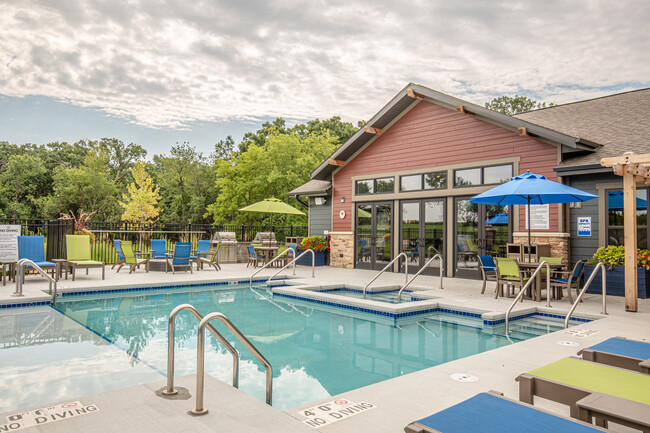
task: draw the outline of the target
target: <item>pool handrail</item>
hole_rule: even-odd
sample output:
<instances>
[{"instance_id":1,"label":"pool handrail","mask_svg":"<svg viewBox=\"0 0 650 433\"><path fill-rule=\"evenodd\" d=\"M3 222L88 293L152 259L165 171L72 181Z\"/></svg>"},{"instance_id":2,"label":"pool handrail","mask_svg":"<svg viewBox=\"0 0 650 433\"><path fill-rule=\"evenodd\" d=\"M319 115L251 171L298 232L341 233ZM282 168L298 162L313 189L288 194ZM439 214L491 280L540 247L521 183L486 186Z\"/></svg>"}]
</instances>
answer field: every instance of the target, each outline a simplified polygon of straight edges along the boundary
<instances>
[{"instance_id":1,"label":"pool handrail","mask_svg":"<svg viewBox=\"0 0 650 433\"><path fill-rule=\"evenodd\" d=\"M523 301L522 297L525 292L532 283L539 272L541 271L542 267L546 266L547 274L547 307L550 307L550 281L551 271L549 263L543 260L531 275L526 283L521 289L519 293L512 302L505 314L505 335L509 337L509 317L510 313L516 304L520 299Z\"/></svg>"},{"instance_id":2,"label":"pool handrail","mask_svg":"<svg viewBox=\"0 0 650 433\"><path fill-rule=\"evenodd\" d=\"M364 286L363 293L363 299L366 299L366 292L367 288L385 272L388 268L394 264L394 262L398 260L403 257L405 260L405 285L408 281L408 257L405 252L401 252L386 265L377 275Z\"/></svg>"},{"instance_id":3,"label":"pool handrail","mask_svg":"<svg viewBox=\"0 0 650 433\"><path fill-rule=\"evenodd\" d=\"M252 283L253 277L269 266L282 256L287 255L289 251L293 251L294 258L296 253L295 248L289 247L287 249L280 253L270 261L265 264L258 270L251 275L249 283L250 283L250 287L252 287ZM294 263L293 270L293 275L295 275L296 269L295 271L296 265L294 260L293 265Z\"/></svg>"},{"instance_id":4,"label":"pool handrail","mask_svg":"<svg viewBox=\"0 0 650 433\"><path fill-rule=\"evenodd\" d=\"M266 403L271 405L272 401L272 381L273 377L272 368L270 363L225 315L219 312L214 312L205 316L201 321L198 328L197 349L196 395L196 401L195 408L191 410L192 415L205 415L209 410L203 407L204 383L204 374L205 327L209 326L211 321L215 319L220 320L230 331L255 357L265 368L266 372Z\"/></svg>"},{"instance_id":5,"label":"pool handrail","mask_svg":"<svg viewBox=\"0 0 650 433\"><path fill-rule=\"evenodd\" d=\"M24 257L23 259L18 260L17 264L16 275L16 285L15 292L10 296L15 297L20 297L24 296L22 292L23 281L23 268L25 264L28 264L36 271L47 279L49 283L49 292L52 296L51 304L55 305L56 301L57 291L57 284L56 280L49 275L38 265L33 261Z\"/></svg>"},{"instance_id":6,"label":"pool handrail","mask_svg":"<svg viewBox=\"0 0 650 433\"><path fill-rule=\"evenodd\" d=\"M267 283L271 282L272 279L281 272L285 269L292 264L294 264L294 276L295 274L295 268L297 260L309 252L311 252L312 256L312 278L315 278L315 253L313 249L307 249L302 253L298 256L296 258L294 253L294 258L291 262L287 264L282 268L275 272L267 281Z\"/></svg>"},{"instance_id":7,"label":"pool handrail","mask_svg":"<svg viewBox=\"0 0 650 433\"><path fill-rule=\"evenodd\" d=\"M401 302L401 297L402 293L412 282L417 277L437 258L440 262L440 289L444 289L443 284L444 264L444 260L440 254L436 254L427 261L423 267L416 272L411 279L407 281L405 285L401 288L398 294L398 303Z\"/></svg>"},{"instance_id":8,"label":"pool handrail","mask_svg":"<svg viewBox=\"0 0 650 433\"><path fill-rule=\"evenodd\" d=\"M602 290L602 308L601 315L607 315L606 308L606 274L605 265L600 261L594 268L587 281L571 307L565 318L564 327L567 330L570 318L574 312L587 289L590 285L596 274L599 268L602 270L602 279L601 284Z\"/></svg>"},{"instance_id":9,"label":"pool handrail","mask_svg":"<svg viewBox=\"0 0 650 433\"><path fill-rule=\"evenodd\" d=\"M174 364L175 330L175 319L178 314L183 311L189 311L200 323L204 317L191 304L181 304L172 310L169 317L168 332L168 349L167 372L167 384L166 389L161 392L165 395L175 395L178 391L174 389ZM239 354L234 348L212 325L208 325L208 329L219 342L230 352L233 357L233 387L238 388L239 370Z\"/></svg>"}]
</instances>

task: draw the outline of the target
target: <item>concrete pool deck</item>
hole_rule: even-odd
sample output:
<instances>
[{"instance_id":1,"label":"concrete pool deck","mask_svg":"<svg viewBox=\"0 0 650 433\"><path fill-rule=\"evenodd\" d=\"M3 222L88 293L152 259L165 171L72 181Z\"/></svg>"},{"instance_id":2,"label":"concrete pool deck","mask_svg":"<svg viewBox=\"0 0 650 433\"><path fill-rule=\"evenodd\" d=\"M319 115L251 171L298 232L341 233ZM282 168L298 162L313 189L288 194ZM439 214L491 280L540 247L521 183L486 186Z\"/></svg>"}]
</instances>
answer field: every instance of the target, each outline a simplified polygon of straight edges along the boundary
<instances>
[{"instance_id":1,"label":"concrete pool deck","mask_svg":"<svg viewBox=\"0 0 650 433\"><path fill-rule=\"evenodd\" d=\"M400 432L408 423L450 406L483 391L497 390L514 399L518 399L518 387L514 379L520 374L564 357L575 355L578 350L614 336L650 341L650 300L639 300L639 313L624 312L624 298L608 296L608 316L600 316L602 296L588 294L577 310L576 315L598 316L603 318L575 327L594 332L577 334L573 330L556 332L433 367L327 398L323 402L343 398L355 402L367 402L377 407L318 429L324 432L351 432L355 431ZM161 383L142 385L92 396L78 396L84 404L96 403L101 410L97 413L31 428L24 431L113 431L117 428L128 431L256 431L251 426L251 413L259 414L258 421L265 431L315 431L302 423L301 407L278 412L247 395L209 378L205 400L212 422L206 417L190 417L186 412L193 407L195 398L169 403L152 393ZM240 264L224 264L221 271L208 270L178 274L139 271L130 275L123 270L118 274L108 268L103 282L98 271L91 268L89 276L80 271L75 282L62 280L59 290L102 290L113 287L158 284L172 284L230 279L247 280L255 270ZM480 295L481 281L445 278L443 290L438 289L439 277L421 276L416 280L415 288L428 289L438 302L462 309L474 309L493 312L505 312L512 299L493 299L494 282L489 283L484 295ZM316 278L311 278L311 268L299 267L294 282L309 285L319 284L363 285L375 275L377 271L351 270L325 267L316 269ZM24 284L24 298L11 297L14 286L8 285L0 289L0 304L45 301L51 298L42 291L48 289L45 280L37 276L30 276ZM386 273L372 287L403 284L404 275ZM536 405L567 416L568 408L538 398ZM568 298L553 302L550 311L564 315L570 307ZM547 311L545 302L538 303L527 300L515 306L515 311L536 308ZM456 382L449 377L454 373L466 373L480 378L475 382ZM220 387L227 388L228 401L240 404L222 405L218 400L223 393ZM187 376L182 383L194 394L193 376ZM574 342L577 347L558 344L566 341ZM302 408L316 406L318 402L312 402ZM111 419L119 419L121 424L112 424ZM282 273L292 277L291 270ZM272 274L265 270L260 276ZM221 425L226 425L229 429L221 430Z\"/></svg>"}]
</instances>

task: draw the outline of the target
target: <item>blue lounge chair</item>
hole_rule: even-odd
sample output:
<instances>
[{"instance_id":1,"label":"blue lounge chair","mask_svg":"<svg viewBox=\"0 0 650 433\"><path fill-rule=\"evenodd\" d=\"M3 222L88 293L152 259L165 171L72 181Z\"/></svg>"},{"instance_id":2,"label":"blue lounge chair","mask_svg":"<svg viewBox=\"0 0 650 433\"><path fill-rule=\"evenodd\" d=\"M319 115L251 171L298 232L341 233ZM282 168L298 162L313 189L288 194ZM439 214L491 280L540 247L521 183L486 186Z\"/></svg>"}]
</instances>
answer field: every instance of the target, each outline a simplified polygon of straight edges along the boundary
<instances>
[{"instance_id":1,"label":"blue lounge chair","mask_svg":"<svg viewBox=\"0 0 650 433\"><path fill-rule=\"evenodd\" d=\"M118 261L114 262L111 268L111 269L115 268L115 266L124 264L124 256L121 250L121 240L117 239L114 239L114 243L115 249L118 255Z\"/></svg>"},{"instance_id":2,"label":"blue lounge chair","mask_svg":"<svg viewBox=\"0 0 650 433\"><path fill-rule=\"evenodd\" d=\"M210 240L199 240L197 246L197 248L195 254L190 256L191 259L196 261L199 257L205 257L210 249Z\"/></svg>"},{"instance_id":3,"label":"blue lounge chair","mask_svg":"<svg viewBox=\"0 0 650 433\"><path fill-rule=\"evenodd\" d=\"M492 390L490 393L482 393L430 416L410 424L404 429L406 433L425 433L429 432L458 433L480 432L485 433L534 433L541 432L586 433L607 431L579 421L555 415L538 409L526 404L519 403L501 396Z\"/></svg>"},{"instance_id":4,"label":"blue lounge chair","mask_svg":"<svg viewBox=\"0 0 650 433\"><path fill-rule=\"evenodd\" d=\"M609 365L648 374L650 374L650 343L615 337L606 340L593 346L589 347L578 352L585 360Z\"/></svg>"},{"instance_id":5,"label":"blue lounge chair","mask_svg":"<svg viewBox=\"0 0 650 433\"><path fill-rule=\"evenodd\" d=\"M151 259L166 259L167 254L166 245L166 241L163 239L151 239Z\"/></svg>"},{"instance_id":6,"label":"blue lounge chair","mask_svg":"<svg viewBox=\"0 0 650 433\"><path fill-rule=\"evenodd\" d=\"M189 267L190 272L193 273L191 263L190 261L191 243L187 242L177 242L175 245L173 254L166 254L166 273L169 267L173 268L172 269L172 273L175 273L176 268L182 268L186 271Z\"/></svg>"},{"instance_id":7,"label":"blue lounge chair","mask_svg":"<svg viewBox=\"0 0 650 433\"><path fill-rule=\"evenodd\" d=\"M32 261L37 265L47 271L49 268L52 272L53 279L56 264L45 260L45 255L44 236L18 236L18 259L28 259ZM23 283L24 281L24 275L21 276ZM28 263L27 268L31 267Z\"/></svg>"}]
</instances>

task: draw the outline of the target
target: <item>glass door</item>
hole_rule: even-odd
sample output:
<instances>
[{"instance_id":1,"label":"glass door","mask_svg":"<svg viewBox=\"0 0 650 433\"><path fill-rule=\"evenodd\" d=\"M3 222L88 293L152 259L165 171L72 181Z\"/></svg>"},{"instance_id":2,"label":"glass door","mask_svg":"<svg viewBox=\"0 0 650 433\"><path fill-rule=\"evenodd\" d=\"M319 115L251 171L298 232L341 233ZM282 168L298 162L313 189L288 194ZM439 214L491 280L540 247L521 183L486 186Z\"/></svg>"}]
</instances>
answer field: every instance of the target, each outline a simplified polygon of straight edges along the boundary
<instances>
[{"instance_id":1,"label":"glass door","mask_svg":"<svg viewBox=\"0 0 650 433\"><path fill-rule=\"evenodd\" d=\"M392 203L388 202L380 202L376 203L357 204L356 239L356 267L363 269L375 269L380 270L392 260L392 226L393 222L392 213Z\"/></svg>"},{"instance_id":2,"label":"glass door","mask_svg":"<svg viewBox=\"0 0 650 433\"><path fill-rule=\"evenodd\" d=\"M439 253L444 258L444 199L425 199L423 200L405 201L401 202L401 238L400 251L407 253L410 272L415 272L425 265L430 258ZM435 261L422 273L439 275L440 261ZM400 266L402 271L404 267Z\"/></svg>"}]
</instances>

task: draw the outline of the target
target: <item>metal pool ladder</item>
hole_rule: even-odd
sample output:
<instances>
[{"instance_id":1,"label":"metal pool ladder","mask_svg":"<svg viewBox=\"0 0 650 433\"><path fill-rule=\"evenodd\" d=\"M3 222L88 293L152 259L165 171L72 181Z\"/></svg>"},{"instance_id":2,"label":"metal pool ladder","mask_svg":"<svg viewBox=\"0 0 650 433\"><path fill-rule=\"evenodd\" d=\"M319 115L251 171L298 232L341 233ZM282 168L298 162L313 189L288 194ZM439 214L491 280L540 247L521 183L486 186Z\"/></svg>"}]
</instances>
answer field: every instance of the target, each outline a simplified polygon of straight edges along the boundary
<instances>
[{"instance_id":1,"label":"metal pool ladder","mask_svg":"<svg viewBox=\"0 0 650 433\"><path fill-rule=\"evenodd\" d=\"M376 280L397 261L401 258L404 258L405 268L405 285L408 281L408 257L405 252L400 253L385 266L379 273L364 286L363 293L363 298L366 299L366 291L369 286Z\"/></svg>"},{"instance_id":2,"label":"metal pool ladder","mask_svg":"<svg viewBox=\"0 0 650 433\"><path fill-rule=\"evenodd\" d=\"M167 382L166 389L161 392L165 395L175 395L177 391L174 387L174 339L175 317L182 311L188 311L200 321L198 331L197 346L196 403L195 408L190 411L194 415L203 415L209 411L203 407L204 383L204 367L205 333L206 326L213 335L233 356L233 387L238 388L239 366L239 354L234 347L209 323L215 319L220 320L231 332L256 358L266 369L266 403L271 405L272 399L272 367L268 361L227 317L221 313L215 312L209 314L204 317L190 304L181 304L170 313L168 332L168 349Z\"/></svg>"},{"instance_id":3,"label":"metal pool ladder","mask_svg":"<svg viewBox=\"0 0 650 433\"><path fill-rule=\"evenodd\" d=\"M440 289L444 289L443 285L444 265L443 257L439 254L435 254L432 258L428 260L422 268L409 280L406 283L400 290L398 294L398 304L401 300L402 293L413 281L417 277L437 258L440 262Z\"/></svg>"},{"instance_id":4,"label":"metal pool ladder","mask_svg":"<svg viewBox=\"0 0 650 433\"><path fill-rule=\"evenodd\" d=\"M288 255L289 251L292 251L295 258L296 250L289 246L286 250L279 254L267 263L263 265L260 269L256 271L251 275L249 283L252 289L252 285L253 277L272 264L277 260L283 256ZM293 276L296 272L296 264L294 260L286 266L281 269L282 270L292 263L293 263ZM312 274L313 277L313 271Z\"/></svg>"},{"instance_id":5,"label":"metal pool ladder","mask_svg":"<svg viewBox=\"0 0 650 433\"><path fill-rule=\"evenodd\" d=\"M578 295L575 301L571 307L565 318L564 326L565 330L568 326L570 318L574 312L582 298L587 289L590 285L594 278L600 268L602 272L602 278L601 282L602 286L602 308L601 315L607 315L606 308L606 276L605 265L600 261L595 267L581 291Z\"/></svg>"},{"instance_id":6,"label":"metal pool ladder","mask_svg":"<svg viewBox=\"0 0 650 433\"><path fill-rule=\"evenodd\" d=\"M24 265L28 264L35 270L49 281L49 292L52 296L52 305L55 305L57 293L57 281L47 274L43 269L30 259L23 258L17 262L16 287L15 292L10 296L16 297L20 297L24 296L22 292L23 281L23 273Z\"/></svg>"}]
</instances>

